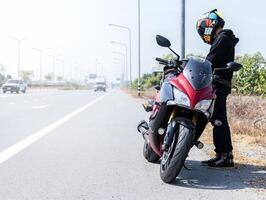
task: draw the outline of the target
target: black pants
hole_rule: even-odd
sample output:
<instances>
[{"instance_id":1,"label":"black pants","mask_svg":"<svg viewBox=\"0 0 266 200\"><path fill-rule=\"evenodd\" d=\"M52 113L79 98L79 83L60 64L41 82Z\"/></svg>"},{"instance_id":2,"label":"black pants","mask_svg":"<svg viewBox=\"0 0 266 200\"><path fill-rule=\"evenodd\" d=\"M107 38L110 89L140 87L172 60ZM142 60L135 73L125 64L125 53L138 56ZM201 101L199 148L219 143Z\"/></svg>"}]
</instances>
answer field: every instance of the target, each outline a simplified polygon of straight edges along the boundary
<instances>
[{"instance_id":1,"label":"black pants","mask_svg":"<svg viewBox=\"0 0 266 200\"><path fill-rule=\"evenodd\" d=\"M218 154L229 152L231 152L233 149L232 145L230 129L228 123L227 119L226 102L228 94L217 94L217 98L214 107L213 119L219 120L223 123L222 124L221 126L214 126L213 131L213 141L215 148L215 152Z\"/></svg>"}]
</instances>

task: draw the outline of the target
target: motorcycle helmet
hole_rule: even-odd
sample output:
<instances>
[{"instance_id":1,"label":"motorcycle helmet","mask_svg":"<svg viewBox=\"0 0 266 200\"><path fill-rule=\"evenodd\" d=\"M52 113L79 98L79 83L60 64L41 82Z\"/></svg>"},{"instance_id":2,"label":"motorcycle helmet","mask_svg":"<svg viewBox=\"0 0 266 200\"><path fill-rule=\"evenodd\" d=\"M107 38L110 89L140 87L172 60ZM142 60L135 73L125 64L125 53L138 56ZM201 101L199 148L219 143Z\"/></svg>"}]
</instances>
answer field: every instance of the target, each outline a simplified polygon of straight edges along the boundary
<instances>
[{"instance_id":1,"label":"motorcycle helmet","mask_svg":"<svg viewBox=\"0 0 266 200\"><path fill-rule=\"evenodd\" d=\"M197 21L196 28L198 33L205 43L210 44L212 44L213 40L217 30L219 27L223 28L225 23L225 22L221 16L218 12L217 9L215 9L211 11L203 14Z\"/></svg>"}]
</instances>

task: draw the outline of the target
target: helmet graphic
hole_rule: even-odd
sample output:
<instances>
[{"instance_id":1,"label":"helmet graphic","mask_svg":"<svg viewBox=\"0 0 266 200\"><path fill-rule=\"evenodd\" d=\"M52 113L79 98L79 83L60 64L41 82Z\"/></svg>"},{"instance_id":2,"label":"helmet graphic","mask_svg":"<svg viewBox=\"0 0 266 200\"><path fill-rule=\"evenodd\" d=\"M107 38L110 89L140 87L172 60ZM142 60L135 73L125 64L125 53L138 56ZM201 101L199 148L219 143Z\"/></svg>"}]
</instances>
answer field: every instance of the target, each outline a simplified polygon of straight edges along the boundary
<instances>
[{"instance_id":1,"label":"helmet graphic","mask_svg":"<svg viewBox=\"0 0 266 200\"><path fill-rule=\"evenodd\" d=\"M217 11L217 9L215 9L202 15L197 21L196 28L198 33L205 43L210 44L212 44L214 37L219 26L220 27L224 27L225 22L221 16Z\"/></svg>"}]
</instances>

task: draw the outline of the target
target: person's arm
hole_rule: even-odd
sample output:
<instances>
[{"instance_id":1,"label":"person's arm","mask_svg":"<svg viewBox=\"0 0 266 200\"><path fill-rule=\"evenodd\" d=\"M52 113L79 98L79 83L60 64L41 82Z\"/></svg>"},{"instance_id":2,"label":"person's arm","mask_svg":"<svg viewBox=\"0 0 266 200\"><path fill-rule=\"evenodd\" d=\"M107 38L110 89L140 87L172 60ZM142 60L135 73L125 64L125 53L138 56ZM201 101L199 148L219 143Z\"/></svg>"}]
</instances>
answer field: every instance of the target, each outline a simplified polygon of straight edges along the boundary
<instances>
[{"instance_id":1,"label":"person's arm","mask_svg":"<svg viewBox=\"0 0 266 200\"><path fill-rule=\"evenodd\" d=\"M209 53L206 58L208 60L213 64L211 65L215 68L220 67L224 67L220 65L224 62L224 59L227 55L226 56L228 48L230 48L231 44L230 40L226 37L221 37L217 39L212 46Z\"/></svg>"}]
</instances>

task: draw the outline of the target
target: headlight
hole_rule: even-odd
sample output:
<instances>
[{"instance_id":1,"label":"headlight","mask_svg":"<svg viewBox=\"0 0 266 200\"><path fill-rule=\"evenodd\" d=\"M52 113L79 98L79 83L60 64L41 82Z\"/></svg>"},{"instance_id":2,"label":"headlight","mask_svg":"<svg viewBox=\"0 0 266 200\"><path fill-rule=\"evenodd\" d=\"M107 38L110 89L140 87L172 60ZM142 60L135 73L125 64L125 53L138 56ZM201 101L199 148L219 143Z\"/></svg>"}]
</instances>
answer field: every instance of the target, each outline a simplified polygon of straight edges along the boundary
<instances>
[{"instance_id":1,"label":"headlight","mask_svg":"<svg viewBox=\"0 0 266 200\"><path fill-rule=\"evenodd\" d=\"M190 102L189 98L186 94L175 88L174 89L173 91L174 95L174 99L173 101L169 101L168 104L169 105L173 104L174 106L175 104L182 105L188 107L190 107Z\"/></svg>"},{"instance_id":2,"label":"headlight","mask_svg":"<svg viewBox=\"0 0 266 200\"><path fill-rule=\"evenodd\" d=\"M195 109L201 111L205 113L210 107L212 103L212 100L203 100L199 102L198 102L195 107Z\"/></svg>"}]
</instances>

